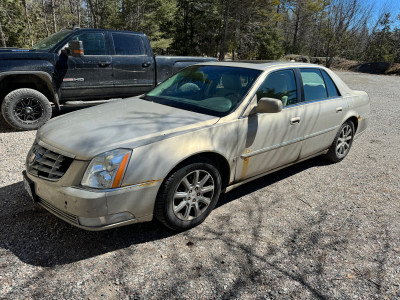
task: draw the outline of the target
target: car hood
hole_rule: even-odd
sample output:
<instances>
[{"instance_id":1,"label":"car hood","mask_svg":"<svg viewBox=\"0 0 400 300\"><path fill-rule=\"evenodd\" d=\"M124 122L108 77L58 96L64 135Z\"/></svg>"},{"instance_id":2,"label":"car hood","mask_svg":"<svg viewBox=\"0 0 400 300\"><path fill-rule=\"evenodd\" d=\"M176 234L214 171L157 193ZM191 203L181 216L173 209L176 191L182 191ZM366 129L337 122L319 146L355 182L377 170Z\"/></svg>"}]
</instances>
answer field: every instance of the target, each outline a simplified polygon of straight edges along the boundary
<instances>
[{"instance_id":1,"label":"car hood","mask_svg":"<svg viewBox=\"0 0 400 300\"><path fill-rule=\"evenodd\" d=\"M183 110L143 100L135 97L121 100L81 110L55 118L46 123L38 132L38 139L50 148L61 149L60 153L69 153L77 159L88 160L103 152L118 148L134 148L161 140L175 135L184 133L215 124L220 119L216 117Z\"/></svg>"},{"instance_id":2,"label":"car hood","mask_svg":"<svg viewBox=\"0 0 400 300\"><path fill-rule=\"evenodd\" d=\"M34 51L34 50L12 47L8 47L4 48L0 48L0 53L13 52L30 52Z\"/></svg>"}]
</instances>

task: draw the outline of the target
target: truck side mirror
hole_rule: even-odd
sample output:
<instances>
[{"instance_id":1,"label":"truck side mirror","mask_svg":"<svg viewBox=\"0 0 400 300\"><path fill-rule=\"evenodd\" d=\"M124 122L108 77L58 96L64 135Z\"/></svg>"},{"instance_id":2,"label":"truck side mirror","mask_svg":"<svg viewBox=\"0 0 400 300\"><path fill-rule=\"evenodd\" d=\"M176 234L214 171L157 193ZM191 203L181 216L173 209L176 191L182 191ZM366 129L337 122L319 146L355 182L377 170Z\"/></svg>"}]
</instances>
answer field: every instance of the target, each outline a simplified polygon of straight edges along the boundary
<instances>
[{"instance_id":1,"label":"truck side mirror","mask_svg":"<svg viewBox=\"0 0 400 300\"><path fill-rule=\"evenodd\" d=\"M69 52L72 57L83 57L84 55L84 49L82 41L78 41L74 40L69 42Z\"/></svg>"},{"instance_id":2,"label":"truck side mirror","mask_svg":"<svg viewBox=\"0 0 400 300\"><path fill-rule=\"evenodd\" d=\"M264 113L277 113L281 111L283 106L282 101L277 99L271 98L261 98L258 102L257 106L252 110L251 114Z\"/></svg>"}]
</instances>

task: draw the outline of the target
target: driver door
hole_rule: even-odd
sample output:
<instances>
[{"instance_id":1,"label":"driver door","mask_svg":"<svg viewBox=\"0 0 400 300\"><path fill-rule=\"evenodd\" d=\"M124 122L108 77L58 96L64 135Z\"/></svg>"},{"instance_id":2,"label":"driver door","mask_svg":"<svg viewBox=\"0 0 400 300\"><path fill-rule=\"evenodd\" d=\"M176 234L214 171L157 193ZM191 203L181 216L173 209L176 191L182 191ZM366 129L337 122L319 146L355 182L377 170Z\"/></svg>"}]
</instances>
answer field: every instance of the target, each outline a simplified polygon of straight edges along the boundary
<instances>
[{"instance_id":1,"label":"driver door","mask_svg":"<svg viewBox=\"0 0 400 300\"><path fill-rule=\"evenodd\" d=\"M301 143L305 131L304 108L302 105L297 105L300 101L300 94L294 71L291 68L270 73L257 91L257 100L266 97L278 99L282 101L283 107L282 111L277 113L265 113L248 116L239 120L239 156L236 168L235 180L239 181L256 176L265 172L296 161L300 155Z\"/></svg>"},{"instance_id":2,"label":"driver door","mask_svg":"<svg viewBox=\"0 0 400 300\"><path fill-rule=\"evenodd\" d=\"M76 57L68 56L65 67L61 72L62 79L61 83L62 99L91 99L108 98L112 96L113 92L113 75L112 58L109 53L106 41L106 34L99 32L83 32L72 39L82 41L84 49L84 57Z\"/></svg>"}]
</instances>

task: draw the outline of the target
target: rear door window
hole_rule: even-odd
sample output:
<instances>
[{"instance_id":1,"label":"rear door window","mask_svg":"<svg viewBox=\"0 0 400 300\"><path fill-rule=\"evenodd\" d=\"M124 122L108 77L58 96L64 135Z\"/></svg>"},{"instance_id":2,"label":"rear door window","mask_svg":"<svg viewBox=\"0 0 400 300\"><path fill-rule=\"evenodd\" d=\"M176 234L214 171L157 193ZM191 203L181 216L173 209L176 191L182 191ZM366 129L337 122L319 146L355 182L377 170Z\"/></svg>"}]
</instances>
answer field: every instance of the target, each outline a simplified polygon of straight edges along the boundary
<instances>
[{"instance_id":1,"label":"rear door window","mask_svg":"<svg viewBox=\"0 0 400 300\"><path fill-rule=\"evenodd\" d=\"M116 55L145 55L146 53L142 38L139 36L131 34L119 33L113 33L112 36L113 38L115 51Z\"/></svg>"},{"instance_id":2,"label":"rear door window","mask_svg":"<svg viewBox=\"0 0 400 300\"><path fill-rule=\"evenodd\" d=\"M301 79L302 77L304 91L305 101L311 101L323 99L326 99L328 96L326 87L325 82L319 69L300 69Z\"/></svg>"}]
</instances>

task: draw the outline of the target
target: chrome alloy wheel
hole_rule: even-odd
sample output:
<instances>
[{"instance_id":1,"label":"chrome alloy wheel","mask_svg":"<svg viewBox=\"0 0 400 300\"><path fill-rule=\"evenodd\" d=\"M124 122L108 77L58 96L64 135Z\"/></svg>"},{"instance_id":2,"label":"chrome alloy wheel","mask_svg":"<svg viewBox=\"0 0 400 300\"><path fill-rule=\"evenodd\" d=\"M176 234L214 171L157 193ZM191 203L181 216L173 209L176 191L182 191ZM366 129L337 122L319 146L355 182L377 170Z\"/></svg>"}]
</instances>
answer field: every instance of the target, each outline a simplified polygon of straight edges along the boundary
<instances>
[{"instance_id":1,"label":"chrome alloy wheel","mask_svg":"<svg viewBox=\"0 0 400 300\"><path fill-rule=\"evenodd\" d=\"M342 129L337 139L336 148L336 153L339 158L345 157L349 151L352 142L353 136L353 134L351 126L347 124Z\"/></svg>"},{"instance_id":2,"label":"chrome alloy wheel","mask_svg":"<svg viewBox=\"0 0 400 300\"><path fill-rule=\"evenodd\" d=\"M215 185L214 180L210 173L204 170L195 170L184 177L178 185L173 197L173 211L176 217L185 221L192 220L202 215L210 204L214 194Z\"/></svg>"},{"instance_id":3,"label":"chrome alloy wheel","mask_svg":"<svg viewBox=\"0 0 400 300\"><path fill-rule=\"evenodd\" d=\"M23 98L19 101L17 102L15 106L14 111L16 118L17 118L24 123L29 124L33 123L40 119L43 116L44 112L44 108L41 102L35 98L27 97L28 98Z\"/></svg>"}]
</instances>

